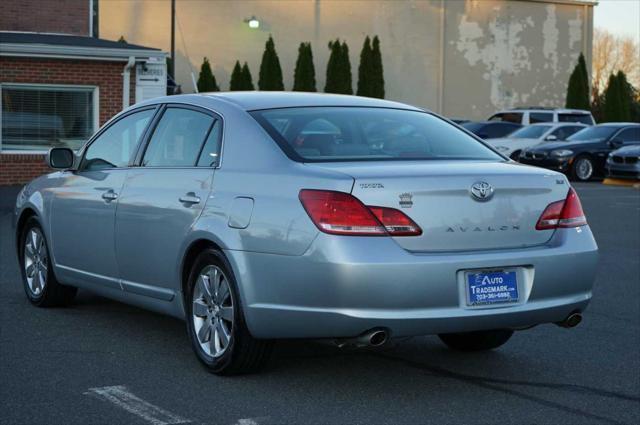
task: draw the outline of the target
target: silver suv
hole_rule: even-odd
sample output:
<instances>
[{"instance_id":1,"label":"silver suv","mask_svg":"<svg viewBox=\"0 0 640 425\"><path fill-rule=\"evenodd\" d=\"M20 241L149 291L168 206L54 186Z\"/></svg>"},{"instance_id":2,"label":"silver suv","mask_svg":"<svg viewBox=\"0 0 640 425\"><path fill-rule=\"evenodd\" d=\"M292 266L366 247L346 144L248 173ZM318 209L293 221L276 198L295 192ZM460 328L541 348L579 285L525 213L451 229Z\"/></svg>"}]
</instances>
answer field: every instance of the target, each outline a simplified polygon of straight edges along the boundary
<instances>
[{"instance_id":1,"label":"silver suv","mask_svg":"<svg viewBox=\"0 0 640 425\"><path fill-rule=\"evenodd\" d=\"M534 107L528 107L526 108L517 108L499 111L490 117L488 121L502 121L515 123L524 125L547 122L575 122L593 126L595 122L590 112L585 110L569 109Z\"/></svg>"}]
</instances>

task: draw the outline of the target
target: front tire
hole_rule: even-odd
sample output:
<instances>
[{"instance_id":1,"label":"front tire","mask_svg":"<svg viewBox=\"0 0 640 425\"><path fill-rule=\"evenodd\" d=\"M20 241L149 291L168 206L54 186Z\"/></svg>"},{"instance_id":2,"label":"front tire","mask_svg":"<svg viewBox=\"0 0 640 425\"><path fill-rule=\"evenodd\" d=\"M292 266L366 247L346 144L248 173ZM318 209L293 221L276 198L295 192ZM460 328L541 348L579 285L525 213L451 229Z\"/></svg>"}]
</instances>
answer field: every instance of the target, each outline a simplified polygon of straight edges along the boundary
<instances>
[{"instance_id":1,"label":"front tire","mask_svg":"<svg viewBox=\"0 0 640 425\"><path fill-rule=\"evenodd\" d=\"M594 171L594 165L592 159L587 156L578 156L574 162L572 168L572 175L573 179L584 182L589 181L593 177Z\"/></svg>"},{"instance_id":2,"label":"front tire","mask_svg":"<svg viewBox=\"0 0 640 425\"><path fill-rule=\"evenodd\" d=\"M35 217L30 217L26 223L21 235L19 257L25 293L31 303L39 307L65 306L71 303L75 297L78 288L60 284L55 277L50 259L48 245L41 226Z\"/></svg>"},{"instance_id":3,"label":"front tire","mask_svg":"<svg viewBox=\"0 0 640 425\"><path fill-rule=\"evenodd\" d=\"M499 330L477 331L472 332L440 334L439 337L448 347L455 350L468 352L473 351L483 351L495 349L505 344L510 339L514 332L513 330L505 329Z\"/></svg>"},{"instance_id":4,"label":"front tire","mask_svg":"<svg viewBox=\"0 0 640 425\"><path fill-rule=\"evenodd\" d=\"M191 270L186 301L187 319L187 328L193 350L200 361L210 372L220 375L230 375L257 372L267 363L272 347L272 341L258 340L252 337L246 325L235 278L225 257L218 250L208 249L198 256Z\"/></svg>"}]
</instances>

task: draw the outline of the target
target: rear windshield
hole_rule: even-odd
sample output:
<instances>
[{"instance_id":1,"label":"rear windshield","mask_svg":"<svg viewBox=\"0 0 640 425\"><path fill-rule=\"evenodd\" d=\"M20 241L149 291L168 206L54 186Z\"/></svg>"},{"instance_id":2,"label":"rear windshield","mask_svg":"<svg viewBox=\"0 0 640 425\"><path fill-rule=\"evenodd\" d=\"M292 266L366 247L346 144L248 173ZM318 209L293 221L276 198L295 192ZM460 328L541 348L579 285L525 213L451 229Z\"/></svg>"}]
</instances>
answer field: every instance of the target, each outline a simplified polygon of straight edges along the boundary
<instances>
[{"instance_id":1,"label":"rear windshield","mask_svg":"<svg viewBox=\"0 0 640 425\"><path fill-rule=\"evenodd\" d=\"M508 138L525 139L536 139L541 137L546 132L551 129L551 126L541 125L535 125L533 126L524 127L512 133Z\"/></svg>"},{"instance_id":2,"label":"rear windshield","mask_svg":"<svg viewBox=\"0 0 640 425\"><path fill-rule=\"evenodd\" d=\"M607 139L615 132L620 129L619 127L603 126L595 126L593 127L589 127L579 131L567 138L567 141L588 141L586 140L602 141Z\"/></svg>"},{"instance_id":3,"label":"rear windshield","mask_svg":"<svg viewBox=\"0 0 640 425\"><path fill-rule=\"evenodd\" d=\"M558 116L558 122L573 122L586 124L591 125L594 123L591 115L582 113L559 113Z\"/></svg>"},{"instance_id":4,"label":"rear windshield","mask_svg":"<svg viewBox=\"0 0 640 425\"><path fill-rule=\"evenodd\" d=\"M251 114L279 145L291 159L303 162L367 161L388 160L452 159L487 160L502 160L500 156L456 126L425 112L380 108L346 107L302 107L254 111Z\"/></svg>"}]
</instances>

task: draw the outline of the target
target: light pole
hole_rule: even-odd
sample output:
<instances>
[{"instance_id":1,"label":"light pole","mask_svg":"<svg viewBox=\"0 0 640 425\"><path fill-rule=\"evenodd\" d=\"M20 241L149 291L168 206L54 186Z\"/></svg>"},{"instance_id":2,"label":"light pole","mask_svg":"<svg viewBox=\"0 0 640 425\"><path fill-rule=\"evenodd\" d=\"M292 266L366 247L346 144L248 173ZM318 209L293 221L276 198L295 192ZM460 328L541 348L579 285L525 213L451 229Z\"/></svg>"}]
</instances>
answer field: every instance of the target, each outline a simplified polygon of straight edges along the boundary
<instances>
[{"instance_id":1,"label":"light pole","mask_svg":"<svg viewBox=\"0 0 640 425\"><path fill-rule=\"evenodd\" d=\"M170 70L169 70L172 80L175 81L175 0L171 0L171 57Z\"/></svg>"}]
</instances>

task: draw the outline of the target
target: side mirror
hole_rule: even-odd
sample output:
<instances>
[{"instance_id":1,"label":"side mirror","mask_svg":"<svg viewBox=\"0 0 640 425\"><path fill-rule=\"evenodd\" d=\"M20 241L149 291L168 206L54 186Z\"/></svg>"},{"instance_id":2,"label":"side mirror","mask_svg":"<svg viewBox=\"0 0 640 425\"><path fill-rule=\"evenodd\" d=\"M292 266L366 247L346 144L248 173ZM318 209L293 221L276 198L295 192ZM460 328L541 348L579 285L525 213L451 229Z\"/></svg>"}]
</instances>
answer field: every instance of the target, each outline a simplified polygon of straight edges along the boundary
<instances>
[{"instance_id":1,"label":"side mirror","mask_svg":"<svg viewBox=\"0 0 640 425\"><path fill-rule=\"evenodd\" d=\"M73 167L74 163L75 154L71 149L67 148L51 148L47 156L47 163L51 168L58 169L69 169Z\"/></svg>"},{"instance_id":2,"label":"side mirror","mask_svg":"<svg viewBox=\"0 0 640 425\"><path fill-rule=\"evenodd\" d=\"M558 140L557 136L553 135L550 135L545 138L546 141L556 141Z\"/></svg>"}]
</instances>

